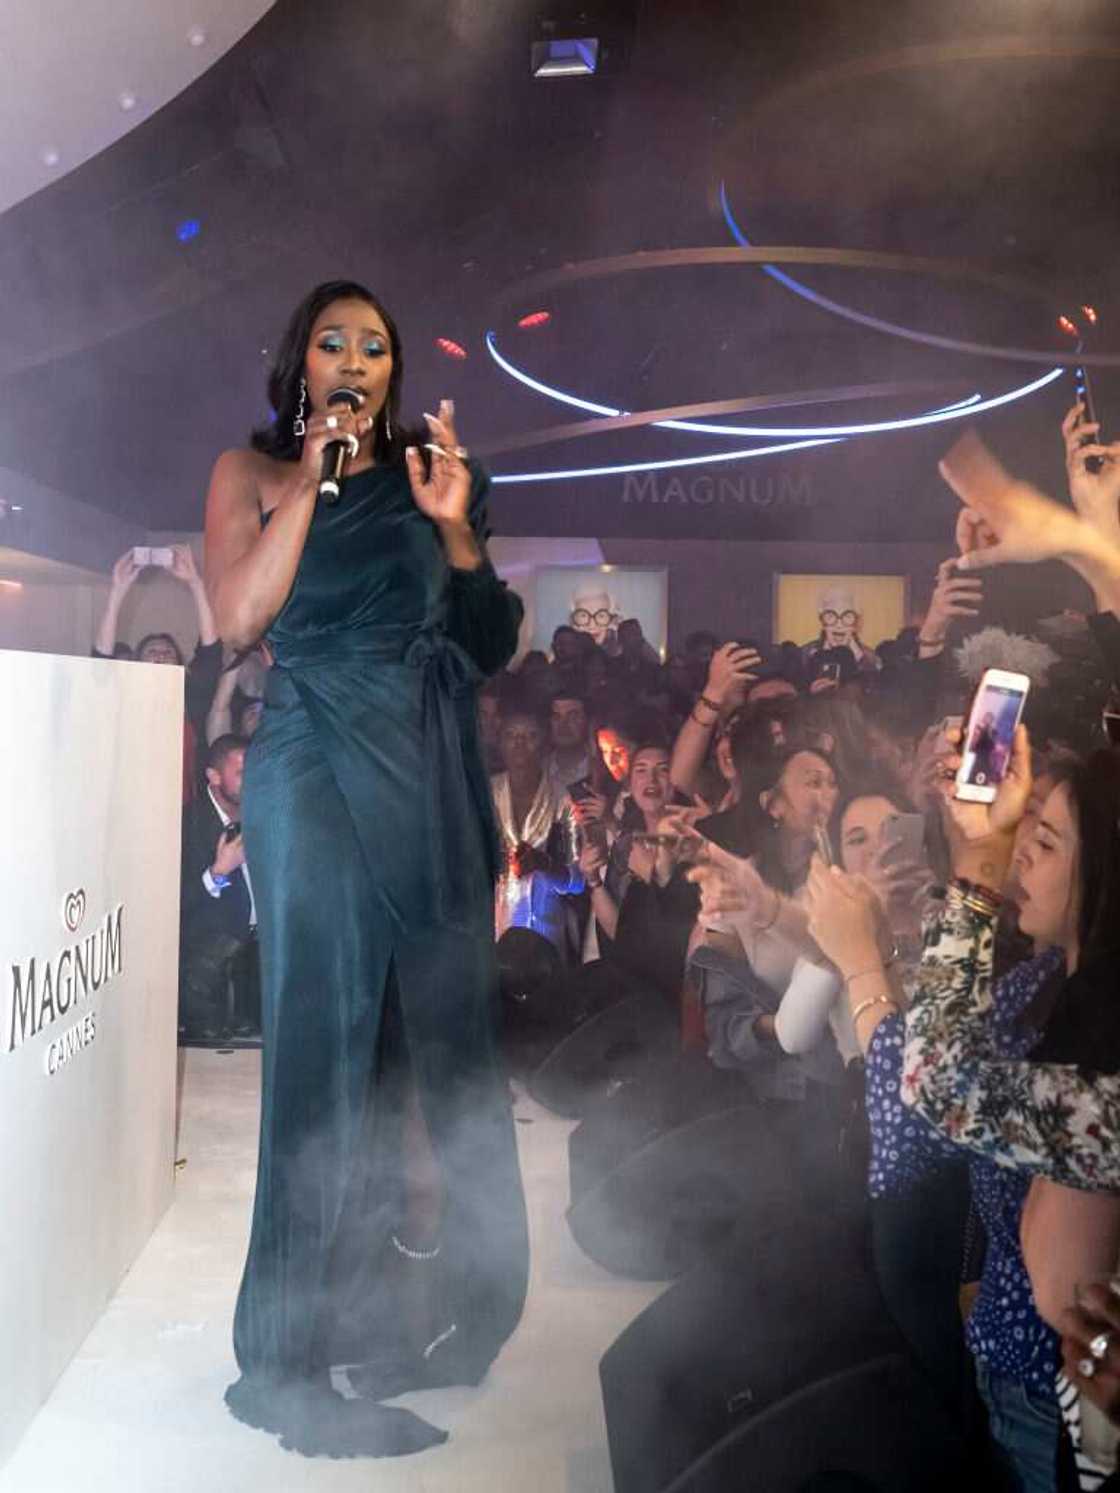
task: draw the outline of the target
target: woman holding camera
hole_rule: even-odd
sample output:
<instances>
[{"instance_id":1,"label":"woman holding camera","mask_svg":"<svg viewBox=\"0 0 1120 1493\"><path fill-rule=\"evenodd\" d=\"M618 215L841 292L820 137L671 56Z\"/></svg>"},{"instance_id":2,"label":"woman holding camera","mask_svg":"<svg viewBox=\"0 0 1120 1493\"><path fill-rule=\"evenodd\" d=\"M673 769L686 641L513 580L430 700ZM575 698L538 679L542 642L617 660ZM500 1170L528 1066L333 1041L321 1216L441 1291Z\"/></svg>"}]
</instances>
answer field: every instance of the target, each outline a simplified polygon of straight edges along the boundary
<instances>
[{"instance_id":1,"label":"woman holding camera","mask_svg":"<svg viewBox=\"0 0 1120 1493\"><path fill-rule=\"evenodd\" d=\"M517 1323L527 1287L527 1230L507 1088L497 1064L493 1024L497 978L491 921L497 840L476 723L476 687L513 656L522 609L485 559L487 479L459 444L449 400L419 438L401 431L401 339L387 311L364 286L330 281L305 298L290 321L268 385L275 421L216 462L206 506L206 574L220 634L241 650L266 637L273 656L262 719L246 759L242 820L257 900L262 957L263 1043L261 1142L251 1240L235 1317L234 1345L242 1377L226 1394L232 1413L307 1454L388 1456L446 1439L414 1415L373 1403L413 1388L477 1382ZM333 507L317 496L324 446L339 439L351 445L350 466ZM353 1399L332 1391L331 1368L347 1364ZM342 385L356 391L357 409L328 402Z\"/></svg>"}]
</instances>

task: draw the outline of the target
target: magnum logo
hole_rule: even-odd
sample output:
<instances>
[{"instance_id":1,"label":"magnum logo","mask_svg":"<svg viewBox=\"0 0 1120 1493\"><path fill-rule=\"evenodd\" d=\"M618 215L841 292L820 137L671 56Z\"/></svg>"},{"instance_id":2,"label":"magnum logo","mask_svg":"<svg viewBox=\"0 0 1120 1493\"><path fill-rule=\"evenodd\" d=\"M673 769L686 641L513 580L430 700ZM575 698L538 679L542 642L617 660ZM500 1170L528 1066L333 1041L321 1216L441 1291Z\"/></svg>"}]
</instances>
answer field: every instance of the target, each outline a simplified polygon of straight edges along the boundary
<instances>
[{"instance_id":1,"label":"magnum logo","mask_svg":"<svg viewBox=\"0 0 1120 1493\"><path fill-rule=\"evenodd\" d=\"M123 906L116 907L93 932L47 959L28 958L24 963L11 965L10 1007L6 1052L10 1053L86 1001L110 980L123 972ZM63 921L77 929L85 910L85 893L74 893L67 899Z\"/></svg>"}]
</instances>

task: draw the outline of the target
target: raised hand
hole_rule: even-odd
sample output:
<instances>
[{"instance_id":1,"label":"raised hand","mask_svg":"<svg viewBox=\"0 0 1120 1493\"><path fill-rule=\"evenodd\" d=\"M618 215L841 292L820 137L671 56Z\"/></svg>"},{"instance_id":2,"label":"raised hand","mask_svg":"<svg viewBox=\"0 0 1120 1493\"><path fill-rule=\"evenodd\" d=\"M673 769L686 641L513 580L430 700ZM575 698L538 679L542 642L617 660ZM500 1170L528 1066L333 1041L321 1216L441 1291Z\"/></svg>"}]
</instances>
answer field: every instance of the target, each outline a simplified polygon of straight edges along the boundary
<instances>
[{"instance_id":1,"label":"raised hand","mask_svg":"<svg viewBox=\"0 0 1120 1493\"><path fill-rule=\"evenodd\" d=\"M118 596L122 596L129 590L143 568L137 564L133 550L131 548L118 558L114 565L112 573L112 589Z\"/></svg>"},{"instance_id":2,"label":"raised hand","mask_svg":"<svg viewBox=\"0 0 1120 1493\"><path fill-rule=\"evenodd\" d=\"M577 824L585 828L604 822L609 806L608 800L605 796L590 792L586 797L572 799L572 812Z\"/></svg>"},{"instance_id":3,"label":"raised hand","mask_svg":"<svg viewBox=\"0 0 1120 1493\"><path fill-rule=\"evenodd\" d=\"M777 893L766 884L751 861L733 855L710 841L704 840L702 860L687 873L687 880L701 888L701 914L744 913L759 925L771 920L776 910Z\"/></svg>"},{"instance_id":4,"label":"raised hand","mask_svg":"<svg viewBox=\"0 0 1120 1493\"><path fill-rule=\"evenodd\" d=\"M998 543L998 537L981 514L972 508L964 507L959 511L955 528L955 539L959 555L965 555L979 549L990 548Z\"/></svg>"},{"instance_id":5,"label":"raised hand","mask_svg":"<svg viewBox=\"0 0 1120 1493\"><path fill-rule=\"evenodd\" d=\"M171 572L173 576L190 586L200 586L202 583L191 548L186 544L178 544L172 547L172 561Z\"/></svg>"},{"instance_id":6,"label":"raised hand","mask_svg":"<svg viewBox=\"0 0 1120 1493\"><path fill-rule=\"evenodd\" d=\"M423 462L418 448L409 448L405 455L413 499L420 510L435 523L443 527L461 527L467 523L470 503L471 477L466 461L466 452L460 444L454 421L453 402L444 398L441 402L439 417L424 414L432 438L427 447L431 458L430 474L425 481Z\"/></svg>"},{"instance_id":7,"label":"raised hand","mask_svg":"<svg viewBox=\"0 0 1120 1493\"><path fill-rule=\"evenodd\" d=\"M735 701L741 702L747 686L754 681L753 671L761 665L761 657L755 650L746 648L735 642L728 642L712 655L703 695L722 706Z\"/></svg>"},{"instance_id":8,"label":"raised hand","mask_svg":"<svg viewBox=\"0 0 1120 1493\"><path fill-rule=\"evenodd\" d=\"M883 910L875 890L864 878L849 875L836 867L827 867L819 856L814 856L806 886L806 896L809 915L809 931L823 954L847 977L858 970L873 967L880 958L884 918Z\"/></svg>"},{"instance_id":9,"label":"raised hand","mask_svg":"<svg viewBox=\"0 0 1120 1493\"><path fill-rule=\"evenodd\" d=\"M942 562L938 567L936 583L926 616L919 631L919 642L931 645L943 643L951 621L956 618L971 618L977 616L983 599L983 585L981 579L955 574L960 556L954 556Z\"/></svg>"},{"instance_id":10,"label":"raised hand","mask_svg":"<svg viewBox=\"0 0 1120 1493\"><path fill-rule=\"evenodd\" d=\"M991 804L972 802L956 798L954 792L956 772L960 764L961 731L952 733L956 739L951 750L942 756L941 794L950 838L967 845L996 837L1011 838L1026 810L1033 784L1028 731L1019 724L1013 738L1011 756L1006 773Z\"/></svg>"},{"instance_id":11,"label":"raised hand","mask_svg":"<svg viewBox=\"0 0 1120 1493\"><path fill-rule=\"evenodd\" d=\"M1120 542L1120 442L1104 445L1094 440L1100 429L1099 423L1087 421L1085 406L1079 402L1071 408L1062 423L1070 497L1079 515L1114 542ZM1089 457L1099 458L1100 469L1092 472L1087 465Z\"/></svg>"},{"instance_id":12,"label":"raised hand","mask_svg":"<svg viewBox=\"0 0 1120 1493\"><path fill-rule=\"evenodd\" d=\"M956 561L959 569L972 571L1004 563L1032 563L1055 558L1070 560L1096 552L1098 535L1075 513L1059 505L1026 482L1012 477L972 430L960 438L938 465L941 474L966 507L983 521L998 542L969 549Z\"/></svg>"}]
</instances>

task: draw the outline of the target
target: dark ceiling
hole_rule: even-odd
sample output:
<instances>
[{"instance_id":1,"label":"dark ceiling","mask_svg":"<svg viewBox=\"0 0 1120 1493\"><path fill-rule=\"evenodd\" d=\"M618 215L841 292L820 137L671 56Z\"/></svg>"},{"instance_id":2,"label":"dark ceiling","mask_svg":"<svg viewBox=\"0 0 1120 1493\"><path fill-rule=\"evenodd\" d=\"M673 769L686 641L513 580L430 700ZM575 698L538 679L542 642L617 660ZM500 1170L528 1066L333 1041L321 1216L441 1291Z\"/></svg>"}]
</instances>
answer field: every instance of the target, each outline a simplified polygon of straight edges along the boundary
<instances>
[{"instance_id":1,"label":"dark ceiling","mask_svg":"<svg viewBox=\"0 0 1120 1493\"><path fill-rule=\"evenodd\" d=\"M1120 349L1117 182L1120 178L1120 12L1106 1L930 0L792 4L646 0L586 9L589 29L618 37L610 69L598 79L533 80L527 53L541 7L521 0L282 1L192 88L108 151L0 218L0 465L150 529L197 528L211 462L264 416L267 358L294 303L316 281L346 274L370 283L394 311L406 337L408 402L415 411L454 395L467 443L484 445L578 416L515 385L488 360L482 334L495 325L504 349L543 379L629 410L867 382L915 380L937 388L853 405L785 411L785 423L884 418L1023 383L1042 367L937 352L846 323L800 301L751 267L680 269L563 286L549 293L550 325L527 334L509 314L539 307L502 294L529 274L592 258L730 242L717 194L725 180L738 217L757 244L877 249L962 260L1030 280L1038 293L1020 296L964 279L814 268L796 272L823 292L876 315L968 340L1055 348L1054 311L1088 298L1103 310L1103 352ZM844 512L874 529L882 518L867 494L906 495L899 537L922 535L936 485L932 462L953 427L820 448L797 458ZM720 439L639 430L490 456L495 473L671 457L720 448ZM502 487L497 525L527 533L589 532L588 482ZM1066 383L986 421L992 438L1021 464L1042 462L1054 481L1054 424L1068 400ZM463 344L469 358L451 361L434 346L441 335ZM630 507L610 521L641 532L642 511ZM181 244L175 226L193 217L202 232ZM1098 381L1106 416L1116 375Z\"/></svg>"}]
</instances>

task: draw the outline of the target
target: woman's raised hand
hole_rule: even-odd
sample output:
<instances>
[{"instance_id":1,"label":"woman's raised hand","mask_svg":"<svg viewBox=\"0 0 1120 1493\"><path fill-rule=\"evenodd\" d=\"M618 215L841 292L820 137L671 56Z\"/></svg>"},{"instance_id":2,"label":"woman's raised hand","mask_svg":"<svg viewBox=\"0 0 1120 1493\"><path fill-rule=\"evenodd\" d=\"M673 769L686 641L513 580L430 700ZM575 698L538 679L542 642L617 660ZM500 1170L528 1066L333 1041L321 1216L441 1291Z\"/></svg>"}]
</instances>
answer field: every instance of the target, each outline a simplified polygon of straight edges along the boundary
<instances>
[{"instance_id":1,"label":"woman's raised hand","mask_svg":"<svg viewBox=\"0 0 1120 1493\"><path fill-rule=\"evenodd\" d=\"M138 576L142 567L137 563L133 549L130 548L121 555L115 563L112 572L112 588L119 598L127 593Z\"/></svg>"},{"instance_id":2,"label":"woman's raised hand","mask_svg":"<svg viewBox=\"0 0 1120 1493\"><path fill-rule=\"evenodd\" d=\"M846 976L875 965L881 957L881 947L886 931L883 909L874 888L863 878L847 874L837 867L828 867L819 856L813 856L806 888L810 933L822 953Z\"/></svg>"},{"instance_id":3,"label":"woman's raised hand","mask_svg":"<svg viewBox=\"0 0 1120 1493\"><path fill-rule=\"evenodd\" d=\"M708 840L704 840L700 862L687 873L687 879L701 889L701 914L744 913L757 923L764 923L773 911L777 893L765 883L751 861L734 855Z\"/></svg>"},{"instance_id":4,"label":"woman's raised hand","mask_svg":"<svg viewBox=\"0 0 1120 1493\"><path fill-rule=\"evenodd\" d=\"M919 630L919 641L930 644L943 642L951 622L954 618L971 618L977 616L983 600L983 582L977 577L961 577L955 573L959 564L960 556L953 556L940 564L934 589L926 616Z\"/></svg>"},{"instance_id":5,"label":"woman's raised hand","mask_svg":"<svg viewBox=\"0 0 1120 1493\"><path fill-rule=\"evenodd\" d=\"M1019 724L1013 737L1011 754L1006 773L991 804L979 803L958 799L955 795L955 776L961 762L960 749L963 732L958 729L950 733L951 749L940 758L940 786L947 831L954 846L975 844L995 837L1011 838L1026 811L1033 785L1029 736L1026 728Z\"/></svg>"},{"instance_id":6,"label":"woman's raised hand","mask_svg":"<svg viewBox=\"0 0 1120 1493\"><path fill-rule=\"evenodd\" d=\"M420 450L410 447L405 455L412 494L417 507L437 525L455 527L466 524L469 512L471 481L470 471L466 463L466 454L459 441L454 422L454 406L451 400L443 399L438 417L426 414L431 440L427 448L431 457L430 474L426 480Z\"/></svg>"},{"instance_id":7,"label":"woman's raised hand","mask_svg":"<svg viewBox=\"0 0 1120 1493\"><path fill-rule=\"evenodd\" d=\"M972 530L971 539L958 528L958 540L971 544L956 562L959 570L972 571L1004 563L1032 563L1055 558L1070 560L1094 551L1091 526L1072 511L1055 502L1028 483L1012 477L974 432L969 431L959 439L938 465L942 476L957 494L970 516L965 527Z\"/></svg>"},{"instance_id":8,"label":"woman's raised hand","mask_svg":"<svg viewBox=\"0 0 1120 1493\"><path fill-rule=\"evenodd\" d=\"M365 412L365 401L363 397L355 411L343 403L331 406L327 411L310 413L306 419L306 427L300 459L300 466L303 478L314 483L317 492L322 475L323 450L330 442L350 440L350 458L354 458L358 451L358 442L368 436L374 425L375 416Z\"/></svg>"},{"instance_id":9,"label":"woman's raised hand","mask_svg":"<svg viewBox=\"0 0 1120 1493\"><path fill-rule=\"evenodd\" d=\"M1120 443L1102 444L1092 438L1099 434L1100 424L1087 421L1085 406L1079 402L1070 409L1062 424L1070 496L1077 513L1113 543L1120 543ZM1100 467L1095 471L1089 470L1089 458L1097 458Z\"/></svg>"},{"instance_id":10,"label":"woman's raised hand","mask_svg":"<svg viewBox=\"0 0 1120 1493\"><path fill-rule=\"evenodd\" d=\"M712 654L703 695L722 706L743 698L746 690L755 679L754 671L760 667L762 660L758 653L735 642L726 643Z\"/></svg>"}]
</instances>

